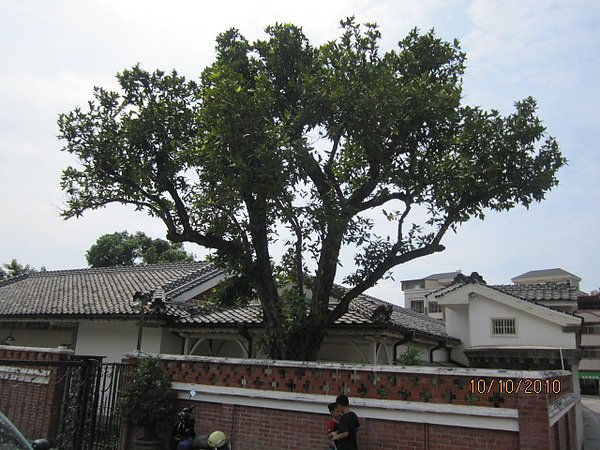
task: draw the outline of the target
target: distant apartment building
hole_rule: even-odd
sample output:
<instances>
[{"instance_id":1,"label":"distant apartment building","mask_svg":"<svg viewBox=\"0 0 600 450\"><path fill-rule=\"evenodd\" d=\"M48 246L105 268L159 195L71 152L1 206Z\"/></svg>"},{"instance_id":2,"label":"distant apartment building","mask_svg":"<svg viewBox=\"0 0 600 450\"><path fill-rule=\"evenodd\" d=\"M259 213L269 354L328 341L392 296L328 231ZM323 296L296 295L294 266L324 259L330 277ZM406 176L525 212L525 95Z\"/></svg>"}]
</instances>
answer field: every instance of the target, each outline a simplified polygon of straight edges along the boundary
<instances>
[{"instance_id":1,"label":"distant apartment building","mask_svg":"<svg viewBox=\"0 0 600 450\"><path fill-rule=\"evenodd\" d=\"M577 310L577 300L580 295L585 295L586 293L579 290L581 278L560 268L538 270L530 271L515 277L511 279L513 285L496 285L495 288L511 294L520 298L538 303L553 309L572 314Z\"/></svg>"},{"instance_id":2,"label":"distant apartment building","mask_svg":"<svg viewBox=\"0 0 600 450\"><path fill-rule=\"evenodd\" d=\"M581 278L560 268L552 268L527 272L511 279L514 284L492 285L490 287L522 299L534 302L562 312L573 313L577 310L577 297L587 294L579 290L579 285ZM444 313L443 309L430 294L454 283L456 276L462 273L461 269L453 272L439 273L433 274L423 278L402 281L402 289L405 294L405 307L417 312L425 314L436 319L444 320Z\"/></svg>"},{"instance_id":3,"label":"distant apartment building","mask_svg":"<svg viewBox=\"0 0 600 450\"><path fill-rule=\"evenodd\" d=\"M600 294L596 293L591 295L583 295L578 298L578 309L576 314L584 319L582 330L580 346L582 353L582 358L580 362L580 381L582 393L596 395L600 394Z\"/></svg>"},{"instance_id":4,"label":"distant apartment building","mask_svg":"<svg viewBox=\"0 0 600 450\"><path fill-rule=\"evenodd\" d=\"M425 314L433 318L443 320L443 310L437 301L427 298L427 295L453 283L456 276L462 273L460 269L456 271L450 272L433 274L421 279L406 280L402 282L402 289L405 294L405 307L414 311Z\"/></svg>"}]
</instances>

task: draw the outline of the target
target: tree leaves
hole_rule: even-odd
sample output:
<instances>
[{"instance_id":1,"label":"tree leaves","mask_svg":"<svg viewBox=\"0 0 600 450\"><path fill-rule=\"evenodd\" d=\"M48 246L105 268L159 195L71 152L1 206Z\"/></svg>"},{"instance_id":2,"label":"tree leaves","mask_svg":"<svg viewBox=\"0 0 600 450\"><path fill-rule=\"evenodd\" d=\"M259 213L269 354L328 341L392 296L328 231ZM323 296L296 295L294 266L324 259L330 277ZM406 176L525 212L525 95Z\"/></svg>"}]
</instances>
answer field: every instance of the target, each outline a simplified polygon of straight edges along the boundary
<instances>
[{"instance_id":1,"label":"tree leaves","mask_svg":"<svg viewBox=\"0 0 600 450\"><path fill-rule=\"evenodd\" d=\"M97 87L86 111L77 108L59 117L60 138L66 142L64 150L77 156L82 167L67 167L60 183L68 198L63 217L74 217L112 202L130 204L164 221L171 242L193 242L214 250L214 260L226 269L243 275L252 285L263 306L271 356L315 358L326 328L345 313L351 300L381 279L396 265L443 250L441 241L447 231L474 217L483 219L488 210L501 211L543 200L546 192L557 184L556 172L566 163L554 138L547 134L531 97L515 103L515 112L507 115L461 104L465 56L457 41L445 42L432 31L412 30L393 50L380 49L381 34L375 24L360 25L352 18L341 21L341 36L320 46L312 45L298 26L278 23L266 29L266 38L250 42L236 29L229 29L217 37L216 58L195 83L172 72L147 72L136 66L117 75L121 89L115 93ZM344 246L356 248L355 269L345 280L352 285L332 312L328 307ZM305 304L289 297L301 293L306 262L314 274L305 320L299 321L297 306ZM274 242L285 242L288 276L283 278L271 255ZM380 209L396 231L378 232L368 213ZM301 285L284 294L282 279Z\"/></svg>"},{"instance_id":2,"label":"tree leaves","mask_svg":"<svg viewBox=\"0 0 600 450\"><path fill-rule=\"evenodd\" d=\"M87 262L92 267L124 266L146 264L153 264L193 260L193 255L187 253L181 244L174 244L158 238L154 239L141 232L133 234L124 231L103 235L98 238L95 244L90 247L86 253Z\"/></svg>"}]
</instances>

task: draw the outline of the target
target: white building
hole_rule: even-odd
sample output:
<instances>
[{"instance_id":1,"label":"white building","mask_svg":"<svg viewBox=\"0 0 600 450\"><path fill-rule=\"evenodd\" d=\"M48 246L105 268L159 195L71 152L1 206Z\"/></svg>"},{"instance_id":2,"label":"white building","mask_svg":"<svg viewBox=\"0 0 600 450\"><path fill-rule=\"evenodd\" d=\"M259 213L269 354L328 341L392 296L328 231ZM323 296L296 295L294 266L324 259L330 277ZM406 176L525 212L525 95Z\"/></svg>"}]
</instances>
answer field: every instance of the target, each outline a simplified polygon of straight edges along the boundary
<instances>
[{"instance_id":1,"label":"white building","mask_svg":"<svg viewBox=\"0 0 600 450\"><path fill-rule=\"evenodd\" d=\"M537 369L577 369L578 355L578 336L582 322L581 318L514 296L495 287L471 280L457 283L429 295L430 299L434 299L444 308L446 332L461 339L461 344L451 351L454 359L474 367Z\"/></svg>"},{"instance_id":2,"label":"white building","mask_svg":"<svg viewBox=\"0 0 600 450\"><path fill-rule=\"evenodd\" d=\"M581 278L560 268L549 269L533 270L517 276L511 279L514 284L519 285L543 284L550 283L567 283L579 290L579 283L581 282Z\"/></svg>"},{"instance_id":3,"label":"white building","mask_svg":"<svg viewBox=\"0 0 600 450\"><path fill-rule=\"evenodd\" d=\"M413 311L424 314L435 319L443 319L443 310L434 299L429 299L427 295L453 283L456 276L461 274L461 269L453 272L441 273L433 274L421 279L406 280L402 281L402 289L405 294L405 307Z\"/></svg>"}]
</instances>

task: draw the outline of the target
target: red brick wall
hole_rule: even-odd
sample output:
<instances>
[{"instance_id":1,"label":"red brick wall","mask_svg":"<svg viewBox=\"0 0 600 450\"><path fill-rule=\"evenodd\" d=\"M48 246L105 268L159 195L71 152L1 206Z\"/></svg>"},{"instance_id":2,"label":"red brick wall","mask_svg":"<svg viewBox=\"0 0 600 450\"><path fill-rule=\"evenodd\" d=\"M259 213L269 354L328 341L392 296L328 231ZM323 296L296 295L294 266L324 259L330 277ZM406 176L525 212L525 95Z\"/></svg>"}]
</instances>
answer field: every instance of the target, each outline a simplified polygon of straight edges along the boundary
<instances>
[{"instance_id":1,"label":"red brick wall","mask_svg":"<svg viewBox=\"0 0 600 450\"><path fill-rule=\"evenodd\" d=\"M227 387L248 388L275 391L328 395L335 396L343 392L355 397L395 400L405 400L422 402L507 408L513 409L517 408L517 396L513 394L499 393L498 377L449 374L401 373L390 371L381 371L341 369L340 370L306 367L281 367L256 364L233 364L224 360L218 363L166 360L166 374L175 381ZM472 395L472 380L482 380L483 385L492 387L491 391L478 395Z\"/></svg>"},{"instance_id":2,"label":"red brick wall","mask_svg":"<svg viewBox=\"0 0 600 450\"><path fill-rule=\"evenodd\" d=\"M378 369L340 367L339 369L322 366L264 364L259 361L247 362L199 359L165 360L165 371L173 381L214 386L326 395L332 398L341 393L347 393L352 398L366 398L515 409L518 413L519 432L479 429L464 427L363 418L359 439L360 449L511 449L544 450L552 448L566 450L574 447L575 421L568 419L574 414L568 413L551 429L548 416L549 405L573 392L569 375L539 373L539 378L560 381L560 389L555 392L525 393L525 382L519 393L500 392L502 373L495 377L475 369L471 374L458 371L427 373ZM327 441L323 433L326 415L235 405L202 403L196 410L198 430L204 434L219 428L234 437L236 449L242 450L326 448ZM472 393L473 380L491 388L488 392ZM520 380L513 378L515 388Z\"/></svg>"},{"instance_id":3,"label":"red brick wall","mask_svg":"<svg viewBox=\"0 0 600 450\"><path fill-rule=\"evenodd\" d=\"M550 432L551 443L550 448L551 450L566 449L576 449L575 439L576 440L575 432L576 434L575 423L576 418L575 415L575 410L573 407L553 425Z\"/></svg>"},{"instance_id":4,"label":"red brick wall","mask_svg":"<svg viewBox=\"0 0 600 450\"><path fill-rule=\"evenodd\" d=\"M59 420L61 391L58 385L61 368L51 362L66 360L71 356L67 353L49 352L41 350L0 347L0 360L8 360L25 361L21 364L17 362L9 366L15 368L20 372L20 380L8 379L0 379L0 409L23 433L28 439L41 438L51 438L55 436ZM26 375L23 371L28 369L50 371L48 383L35 382L33 375ZM29 365L24 362L27 361L48 361L49 365Z\"/></svg>"},{"instance_id":5,"label":"red brick wall","mask_svg":"<svg viewBox=\"0 0 600 450\"><path fill-rule=\"evenodd\" d=\"M223 431L231 437L236 450L249 450L282 449L296 450L301 449L325 449L328 443L325 433L326 414L320 415L307 413L232 405L199 402L198 407L194 410L196 421L196 430L199 435L208 434L217 429ZM513 450L518 448L518 433L510 432L392 421L387 420L359 418L361 425L358 436L359 449L394 450L425 449L434 450L463 449L502 450Z\"/></svg>"}]
</instances>

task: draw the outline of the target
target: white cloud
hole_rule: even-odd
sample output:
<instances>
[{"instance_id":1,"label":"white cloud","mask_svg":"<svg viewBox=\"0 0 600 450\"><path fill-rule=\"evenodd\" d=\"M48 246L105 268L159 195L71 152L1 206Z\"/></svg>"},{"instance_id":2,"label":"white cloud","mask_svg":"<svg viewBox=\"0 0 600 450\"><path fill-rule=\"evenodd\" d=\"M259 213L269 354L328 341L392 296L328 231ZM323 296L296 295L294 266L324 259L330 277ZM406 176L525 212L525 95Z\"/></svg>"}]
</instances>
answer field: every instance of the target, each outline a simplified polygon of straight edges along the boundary
<instances>
[{"instance_id":1,"label":"white cloud","mask_svg":"<svg viewBox=\"0 0 600 450\"><path fill-rule=\"evenodd\" d=\"M85 266L84 252L100 234L121 230L142 230L153 236L164 236L163 224L129 208L117 206L87 214L83 219L64 221L58 217L60 172L69 161L57 139L56 116L88 102L94 85L115 87L114 73L139 62L146 68L176 69L187 76L195 76L213 59L215 35L234 25L250 39L263 36L264 27L277 21L300 24L313 42L319 43L339 36L339 20L355 13L359 22L372 21L380 23L386 49L393 46L412 28L435 29L444 39L460 38L469 57L465 86L467 103L510 110L513 100L532 94L539 99L540 113L551 133L557 135L571 165L560 173L561 185L550 194L548 201L531 209L491 215L487 221L464 224L457 236L447 236L447 251L414 261L393 270L397 282L383 281L370 292L402 303L399 280L462 268L466 272L477 270L491 282L507 282L510 277L528 270L559 266L582 276L587 290L600 284L596 270L599 241L600 215L593 206L600 199L597 177L600 170L597 154L600 139L598 121L600 54L595 47L600 40L598 1L475 1L449 2L439 0L377 1L289 2L260 0L255 2L229 1L224 2L115 0L95 1L25 1L0 3L1 54L0 67L0 224L0 263L15 257L25 263L53 268ZM343 263L348 272L353 261L348 256Z\"/></svg>"}]
</instances>

